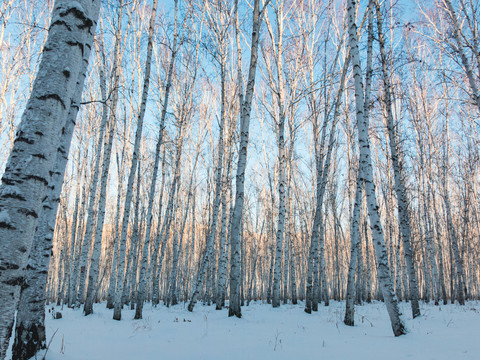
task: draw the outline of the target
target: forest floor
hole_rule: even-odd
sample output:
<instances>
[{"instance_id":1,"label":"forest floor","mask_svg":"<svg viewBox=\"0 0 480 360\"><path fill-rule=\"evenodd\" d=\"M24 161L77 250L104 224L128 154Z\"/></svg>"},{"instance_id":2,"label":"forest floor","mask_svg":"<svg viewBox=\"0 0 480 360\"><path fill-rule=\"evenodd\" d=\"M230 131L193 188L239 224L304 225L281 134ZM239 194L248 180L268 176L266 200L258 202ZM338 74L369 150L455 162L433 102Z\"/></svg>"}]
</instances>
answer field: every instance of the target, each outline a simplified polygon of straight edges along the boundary
<instances>
[{"instance_id":1,"label":"forest floor","mask_svg":"<svg viewBox=\"0 0 480 360\"><path fill-rule=\"evenodd\" d=\"M105 304L96 304L93 315L86 317L82 315L82 310L62 309L63 319L56 320L47 312L47 339L51 342L46 356L47 360L99 359L103 360L148 359L229 359L327 359L406 359L439 360L480 359L480 301L469 301L465 306L421 304L422 317L412 320L409 303L402 303L401 308L409 333L396 339L393 335L385 306L379 302L356 307L354 327L346 327L343 322L345 302L332 302L329 307L319 306L319 311L308 315L303 310L303 304L294 305L288 304L275 309L264 303L258 302L242 308L243 319L227 318L227 310L216 311L214 306L197 305L191 314L183 304L168 308L160 304L156 309L146 304L144 310L144 320L133 320L134 311L124 309L121 322L112 320L112 310L105 309Z\"/></svg>"}]
</instances>

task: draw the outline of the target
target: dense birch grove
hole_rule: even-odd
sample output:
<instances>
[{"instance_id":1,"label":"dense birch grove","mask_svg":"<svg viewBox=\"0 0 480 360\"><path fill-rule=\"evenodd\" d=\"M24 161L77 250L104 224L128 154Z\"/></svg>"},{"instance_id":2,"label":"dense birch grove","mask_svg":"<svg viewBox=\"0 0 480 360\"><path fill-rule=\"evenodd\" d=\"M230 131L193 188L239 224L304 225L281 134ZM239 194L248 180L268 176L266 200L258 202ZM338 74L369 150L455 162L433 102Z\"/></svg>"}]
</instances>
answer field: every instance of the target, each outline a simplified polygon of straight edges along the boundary
<instances>
[{"instance_id":1,"label":"dense birch grove","mask_svg":"<svg viewBox=\"0 0 480 360\"><path fill-rule=\"evenodd\" d=\"M242 307L260 299L274 307L301 301L306 312L319 311L332 300L346 300L345 324L354 325L354 306L377 299L385 303L395 337L406 333L403 317L420 315L419 301L462 304L480 297L480 92L479 6L475 0L445 0L409 2L370 0L282 0L68 1L5 0L0 5L0 166L2 175L0 201L0 360L5 357L10 336L14 336L13 358L28 358L46 346L44 303L55 303L79 309L88 317L95 303L104 301L116 320L122 320L122 309L130 306L141 320L145 301L160 308L184 302L192 312L199 301L231 316L242 317ZM400 314L398 302L410 302L412 314Z\"/></svg>"}]
</instances>

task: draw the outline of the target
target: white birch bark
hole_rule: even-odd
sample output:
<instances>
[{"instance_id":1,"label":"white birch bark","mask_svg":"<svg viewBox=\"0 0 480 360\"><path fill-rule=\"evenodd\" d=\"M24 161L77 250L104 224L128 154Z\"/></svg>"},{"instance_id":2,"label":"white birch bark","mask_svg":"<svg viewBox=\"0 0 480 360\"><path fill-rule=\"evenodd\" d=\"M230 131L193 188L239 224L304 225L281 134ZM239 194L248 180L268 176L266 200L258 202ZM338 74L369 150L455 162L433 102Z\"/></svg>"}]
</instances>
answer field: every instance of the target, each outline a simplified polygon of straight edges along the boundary
<instances>
[{"instance_id":1,"label":"white birch bark","mask_svg":"<svg viewBox=\"0 0 480 360\"><path fill-rule=\"evenodd\" d=\"M152 297L152 304L157 305L159 301L159 270L161 270L167 240L169 236L171 223L175 217L175 199L180 183L181 172L180 171L185 125L186 120L180 113L180 123L178 124L176 141L175 152L174 172L169 194L169 196L164 218L160 233L158 234L154 245L154 249L152 257L152 278L153 282ZM157 260L160 251L160 258Z\"/></svg>"},{"instance_id":2,"label":"white birch bark","mask_svg":"<svg viewBox=\"0 0 480 360\"><path fill-rule=\"evenodd\" d=\"M83 257L89 257L89 261L82 264L81 271L85 272L80 278L80 284L77 296L77 303L79 307L85 295L86 297L83 311L86 316L93 313L93 303L94 299L98 272L99 261L103 231L103 227L105 216L108 179L114 137L116 124L116 109L118 101L118 87L121 70L122 54L122 36L123 0L120 0L120 7L118 17L118 27L116 32L115 49L112 72L113 76L112 97L112 103L104 102L102 112L102 118L108 119L107 126L107 132L104 141L101 168L100 188L96 216L96 222L95 235L92 239L93 233L91 229L89 235L87 227L84 245L88 243L88 247L84 249ZM107 98L105 85L101 89L103 99ZM87 268L88 264L88 286L86 295L84 293L86 284ZM93 213L87 215L92 218L93 218ZM110 107L110 115L107 114ZM99 158L100 153L96 154ZM91 225L93 227L93 219Z\"/></svg>"},{"instance_id":3,"label":"white birch bark","mask_svg":"<svg viewBox=\"0 0 480 360\"><path fill-rule=\"evenodd\" d=\"M76 192L76 195L73 216L70 233L71 240L70 245L69 264L67 293L68 303L67 302L68 307L72 307L73 303L73 276L75 257L75 252L77 233L77 226L79 211L79 200L83 194L83 190L80 186L80 180L82 176L80 173L78 185Z\"/></svg>"},{"instance_id":4,"label":"white birch bark","mask_svg":"<svg viewBox=\"0 0 480 360\"><path fill-rule=\"evenodd\" d=\"M139 160L139 167L137 171L137 184L136 195L134 209L134 219L132 231L132 235L131 242L132 246L131 253L131 265L127 270L127 274L125 278L129 280L130 287L129 291L127 295L132 307L131 309L133 310L135 296L135 290L138 270L137 268L138 266L139 244L141 233L141 228L139 231L139 221L140 205L141 201L140 197L141 181L141 164Z\"/></svg>"},{"instance_id":5,"label":"white birch bark","mask_svg":"<svg viewBox=\"0 0 480 360\"><path fill-rule=\"evenodd\" d=\"M100 174L100 167L102 151L102 145L104 141L105 143L103 147L105 150L110 138L110 132L105 138L105 130L107 125L108 115L108 107L106 103L107 94L106 85L106 81L103 69L100 67L100 85L101 93L104 103L102 109L102 114L95 154L95 159L91 187L89 191L89 195L86 226L81 249L79 256L80 260L79 289L76 295L76 307L80 306L84 299L85 288L87 272L88 258L90 254L91 244L93 233L94 222L97 217L97 213L95 210L95 205L97 194L98 179ZM121 33L121 21L116 34L116 49L114 57L113 72L116 74L119 68L118 61L120 51ZM123 7L121 7L119 14L120 19ZM102 164L102 171L105 171ZM110 122L109 126L112 126Z\"/></svg>"},{"instance_id":6,"label":"white birch bark","mask_svg":"<svg viewBox=\"0 0 480 360\"><path fill-rule=\"evenodd\" d=\"M109 252L112 252L110 262L111 272L109 281L109 285L107 295L107 302L106 307L109 309L113 309L114 305L114 299L116 284L116 274L118 259L118 246L119 242L118 240L120 227L119 223L121 211L122 187L122 183L119 181L117 185L117 194L115 216L115 223L114 228L115 234L113 238L109 248ZM121 155L119 158L118 151L116 155L117 175L120 180L123 176L123 163L125 159L125 154L126 146L123 146ZM120 157L122 160L120 161Z\"/></svg>"},{"instance_id":7,"label":"white birch bark","mask_svg":"<svg viewBox=\"0 0 480 360\"><path fill-rule=\"evenodd\" d=\"M153 206L155 195L156 184L158 172L160 156L160 150L163 143L163 136L170 92L172 85L172 80L175 60L178 50L177 41L178 37L177 28L177 22L178 0L175 0L175 17L174 32L172 52L169 65L165 89L164 100L162 106L161 121L160 119L158 139L156 146L153 173L148 198L147 214L146 217L147 221L143 251L142 262L140 270L136 307L135 319L142 319L143 304L145 299L146 280L148 261L148 251L150 247L151 230L153 217ZM163 155L163 162L165 158Z\"/></svg>"},{"instance_id":8,"label":"white birch bark","mask_svg":"<svg viewBox=\"0 0 480 360\"><path fill-rule=\"evenodd\" d=\"M119 264L117 275L119 279L116 290L113 320L121 320L121 310L123 306L121 299L123 292L123 280L125 265L126 237L127 237L130 214L131 203L133 194L133 185L138 162L138 156L143 128L143 124L148 94L150 78L152 53L153 51L153 34L155 27L157 4L158 0L154 0L153 3L149 27L147 53L145 66L144 83L140 109L137 120L137 127L130 171L127 186L127 191L125 199L122 229L120 241Z\"/></svg>"},{"instance_id":9,"label":"white birch bark","mask_svg":"<svg viewBox=\"0 0 480 360\"><path fill-rule=\"evenodd\" d=\"M83 218L85 214L87 186L87 173L85 168L84 173L85 173L83 182L82 191L82 201L80 206L80 210L78 218L80 222L78 226L76 239L75 246L75 254L72 261L73 261L72 270L70 277L69 298L68 307L73 308L75 304L77 292L78 284L80 260L80 254L82 247L84 224ZM86 167L86 162L84 162L84 166Z\"/></svg>"},{"instance_id":10,"label":"white birch bark","mask_svg":"<svg viewBox=\"0 0 480 360\"><path fill-rule=\"evenodd\" d=\"M274 116L277 127L278 171L278 213L273 277L272 292L272 307L280 307L280 288L281 266L283 247L286 210L286 173L285 134L286 108L285 93L285 83L283 71L283 60L282 55L284 51L283 46L284 19L283 6L283 2L279 2L274 10L276 23L277 37L275 37L271 23L268 16L268 12L265 13L265 21L272 43L273 43L271 56L273 56L276 68L276 73L277 77L275 85L271 84L270 86L275 86L274 97L277 109ZM272 71L268 65L270 81L274 83Z\"/></svg>"},{"instance_id":11,"label":"white birch bark","mask_svg":"<svg viewBox=\"0 0 480 360\"><path fill-rule=\"evenodd\" d=\"M317 302L318 282L317 278L318 268L318 255L320 235L319 228L322 221L322 205L328 179L327 179L331 162L331 158L334 142L336 125L340 114L340 102L344 90L347 71L350 60L350 50L345 60L339 87L336 96L334 108L334 114L332 126L330 133L327 151L323 165L321 161L319 152L316 152L316 160L315 158L317 179L316 182L316 204L311 236L308 263L306 293L305 308L305 312L310 313L317 310ZM324 256L321 265L321 269L325 269ZM328 300L326 297L326 305L328 305ZM322 271L324 277L325 271ZM322 240L322 247L324 246Z\"/></svg>"},{"instance_id":12,"label":"white birch bark","mask_svg":"<svg viewBox=\"0 0 480 360\"><path fill-rule=\"evenodd\" d=\"M354 326L354 313L355 291L355 277L357 261L359 241L359 220L361 205L363 198L362 194L363 184L360 173L357 174L357 183L354 202L354 206L352 215L350 236L351 238L351 255L349 264L347 285L346 304L346 309L344 323L348 326Z\"/></svg>"},{"instance_id":13,"label":"white birch bark","mask_svg":"<svg viewBox=\"0 0 480 360\"><path fill-rule=\"evenodd\" d=\"M190 202L193 194L192 189L195 176L196 167L200 153L198 146L197 151L194 162L192 172L189 183L188 188L188 192L186 205L185 212L180 229L180 233L178 237L180 240L180 244L177 245L177 235L175 235L173 245L174 252L173 257L172 268L170 277L169 292L167 300L167 306L177 304L176 291L176 283L179 254L181 250L181 245L183 238L184 231L186 226L186 221L188 217L189 211Z\"/></svg>"},{"instance_id":14,"label":"white birch bark","mask_svg":"<svg viewBox=\"0 0 480 360\"><path fill-rule=\"evenodd\" d=\"M384 98L387 114L387 126L389 137L390 153L394 175L395 190L397 198L399 225L404 245L404 253L407 266L409 282L409 295L413 318L420 316L419 299L419 293L416 276L415 267L413 260L411 245L412 230L411 229L411 221L408 206L408 202L402 165L400 160L398 142L393 116L392 107L392 98L390 80L388 71L383 32L383 23L379 1L375 0L377 19L378 38L381 56L383 81L384 85Z\"/></svg>"},{"instance_id":15,"label":"white birch bark","mask_svg":"<svg viewBox=\"0 0 480 360\"><path fill-rule=\"evenodd\" d=\"M226 161L226 170L224 173L223 182L223 189L221 197L222 213L221 229L219 243L220 243L219 252L219 262L217 272L217 291L215 300L216 310L221 310L225 305L226 280L227 278L227 260L228 248L226 242L228 241L227 234L227 211L228 213L226 197L227 189L231 191L230 180L231 164L232 162L233 152L231 148L229 148L229 155ZM229 146L231 145L231 141L229 141Z\"/></svg>"},{"instance_id":16,"label":"white birch bark","mask_svg":"<svg viewBox=\"0 0 480 360\"><path fill-rule=\"evenodd\" d=\"M43 55L32 91L16 135L15 141L0 186L0 279L0 299L0 359L4 359L12 329L20 288L23 281L22 270L27 261L36 227L37 219L41 216L42 204L50 179L49 172L53 169L56 151L59 144L62 128L65 123L68 112L77 87L78 78L82 68L86 47L91 47L99 10L100 1L63 1L57 0L55 4L46 44L43 51Z\"/></svg>"},{"instance_id":17,"label":"white birch bark","mask_svg":"<svg viewBox=\"0 0 480 360\"><path fill-rule=\"evenodd\" d=\"M364 99L359 50L358 46L356 21L355 12L355 0L348 0L348 7L349 39L355 83L355 92L356 116L358 127L358 136L360 155L360 164L364 183L371 228L377 257L377 264L378 278L384 299L390 318L393 331L395 336L399 336L405 334L406 330L400 315L397 299L395 295L389 273L386 251L382 227L378 211L379 207L376 198L370 147L369 143L368 120L364 115Z\"/></svg>"},{"instance_id":18,"label":"white birch bark","mask_svg":"<svg viewBox=\"0 0 480 360\"><path fill-rule=\"evenodd\" d=\"M241 317L240 296L240 244L241 246L240 235L243 209L244 199L244 188L245 174L249 136L250 117L255 83L255 78L258 54L258 44L263 13L266 3L261 11L260 8L260 0L255 0L253 12L253 22L251 46L251 53L248 80L244 99L242 86L238 88L241 108L240 123L240 137L239 152L237 164L235 204L234 204L230 237L231 252L230 257L230 297L229 316L234 316ZM235 1L236 13L236 23L237 47L239 47L238 1ZM238 75L239 77L238 82L242 83L241 68L241 59L239 59ZM241 54L241 48L237 49Z\"/></svg>"},{"instance_id":19,"label":"white birch bark","mask_svg":"<svg viewBox=\"0 0 480 360\"><path fill-rule=\"evenodd\" d=\"M84 59L81 71L78 78L76 89L65 124L62 130L62 134L56 156L55 167L50 179L46 199L43 203L43 210L37 226L28 262L24 272L24 280L19 301L16 320L15 339L12 351L13 358L26 359L33 357L38 350L46 348L45 315L45 288L48 276L48 270L53 244L52 245L58 206L70 147L80 103L91 48L87 46L84 52ZM64 253L68 250L64 247L61 252ZM87 44L91 46L91 42ZM61 282L59 278L59 286Z\"/></svg>"},{"instance_id":20,"label":"white birch bark","mask_svg":"<svg viewBox=\"0 0 480 360\"><path fill-rule=\"evenodd\" d=\"M209 232L207 239L206 249L197 278L196 283L188 309L191 313L194 307L202 285L205 274L206 267L212 256L215 237L218 220L218 216L220 207L222 182L222 174L224 150L224 140L226 93L225 92L226 83L225 68L226 55L222 53L220 56L221 90L221 104L219 130L218 149L215 174L215 190L213 210Z\"/></svg>"}]
</instances>

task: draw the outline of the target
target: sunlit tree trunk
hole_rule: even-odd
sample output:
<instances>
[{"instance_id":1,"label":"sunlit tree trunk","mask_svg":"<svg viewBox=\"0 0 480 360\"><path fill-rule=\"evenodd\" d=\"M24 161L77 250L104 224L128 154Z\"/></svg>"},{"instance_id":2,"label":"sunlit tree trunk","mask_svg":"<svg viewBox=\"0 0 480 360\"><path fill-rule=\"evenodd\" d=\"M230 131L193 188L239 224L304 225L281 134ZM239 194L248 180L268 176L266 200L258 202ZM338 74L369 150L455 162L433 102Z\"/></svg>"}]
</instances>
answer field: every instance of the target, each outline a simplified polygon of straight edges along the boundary
<instances>
[{"instance_id":1,"label":"sunlit tree trunk","mask_svg":"<svg viewBox=\"0 0 480 360\"><path fill-rule=\"evenodd\" d=\"M61 134L77 88L77 84L83 65L85 47L91 47L100 5L99 1L66 1L57 0L52 15L47 41L44 47L42 59L32 91L16 135L16 139L5 170L0 187L0 280L1 284L0 293L0 360L5 358L9 339L12 331L15 311L18 303L20 287L23 282L23 269L26 264L35 232L37 220L42 215L42 203L50 181L49 173L52 171Z\"/></svg>"},{"instance_id":2,"label":"sunlit tree trunk","mask_svg":"<svg viewBox=\"0 0 480 360\"><path fill-rule=\"evenodd\" d=\"M398 144L397 133L394 122L392 108L392 98L390 80L387 65L387 58L385 48L383 32L383 23L379 1L375 0L377 19L378 38L380 47L384 88L384 98L387 114L387 127L389 136L390 154L393 168L395 184L395 190L397 198L399 225L404 245L404 251L408 274L411 305L413 318L420 316L419 299L419 293L412 253L411 244L411 221L408 206L408 202L404 180L403 168L398 153L399 149Z\"/></svg>"},{"instance_id":3,"label":"sunlit tree trunk","mask_svg":"<svg viewBox=\"0 0 480 360\"><path fill-rule=\"evenodd\" d=\"M131 165L128 180L125 199L122 227L121 238L120 237L119 266L117 272L118 281L116 290L113 320L121 320L122 299L124 282L123 282L125 263L126 240L128 232L128 227L130 215L131 203L133 195L133 185L135 178L135 173L137 169L139 152L141 142L141 138L149 88L152 56L153 48L153 35L155 27L157 4L158 0L154 0L153 3L148 35L147 55L145 65L144 81L142 95L141 104L137 120L137 127Z\"/></svg>"},{"instance_id":4,"label":"sunlit tree trunk","mask_svg":"<svg viewBox=\"0 0 480 360\"><path fill-rule=\"evenodd\" d=\"M240 269L241 228L244 199L244 188L245 174L249 136L250 117L255 83L255 77L257 65L259 36L264 8L260 11L260 0L254 0L253 20L250 61L248 78L245 96L243 94L243 86L239 86L238 90L241 109L240 122L240 138L236 177L236 184L235 203L233 209L230 237L230 245L231 249L230 260L230 293L229 316L234 316L241 317L240 291L241 276ZM237 48L240 57L241 52L239 36L238 9L238 0L235 1L236 13L236 24ZM238 60L238 83L242 84L241 57Z\"/></svg>"},{"instance_id":5,"label":"sunlit tree trunk","mask_svg":"<svg viewBox=\"0 0 480 360\"><path fill-rule=\"evenodd\" d=\"M355 83L355 93L356 115L358 126L358 136L360 155L360 165L362 168L362 175L365 186L365 191L370 222L377 258L377 262L378 280L380 284L385 303L390 317L392 328L395 336L399 336L406 333L405 327L401 318L397 300L390 277L382 227L378 211L379 207L377 201L375 191L375 185L373 181L373 170L371 157L370 142L368 130L369 125L368 120L364 115L364 96L357 33L355 10L355 0L348 0L348 7L349 39Z\"/></svg>"}]
</instances>

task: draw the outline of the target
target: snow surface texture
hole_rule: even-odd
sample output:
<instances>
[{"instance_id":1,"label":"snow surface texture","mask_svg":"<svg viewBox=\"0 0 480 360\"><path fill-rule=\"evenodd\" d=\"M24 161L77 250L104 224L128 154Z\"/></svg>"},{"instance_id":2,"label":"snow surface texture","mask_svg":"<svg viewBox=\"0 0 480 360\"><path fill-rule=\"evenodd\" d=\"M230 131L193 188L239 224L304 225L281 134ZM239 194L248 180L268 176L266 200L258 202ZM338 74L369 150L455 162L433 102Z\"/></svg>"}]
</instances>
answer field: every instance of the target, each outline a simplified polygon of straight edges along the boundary
<instances>
[{"instance_id":1,"label":"snow surface texture","mask_svg":"<svg viewBox=\"0 0 480 360\"><path fill-rule=\"evenodd\" d=\"M469 302L463 307L457 305L437 306L421 303L422 316L414 320L410 319L410 304L400 303L409 333L398 338L393 336L385 305L378 302L356 307L354 328L343 325L345 302L331 302L329 307L319 306L319 311L309 315L303 312L304 305L283 305L275 310L269 305L258 302L242 308L243 319L227 318L227 310L216 311L214 306L207 307L197 304L193 313L189 313L183 304L168 308L160 305L155 309L146 303L143 320L133 320L134 311L123 309L121 322L112 320L112 310L107 310L104 304L95 304L93 315L83 316L82 310L62 309L63 319L55 320L47 311L47 341L51 341L46 360L98 359L105 360L139 359L143 360L156 359L243 359L300 359L304 358L321 359L436 359L480 359L480 301ZM42 359L40 354L36 357Z\"/></svg>"}]
</instances>

